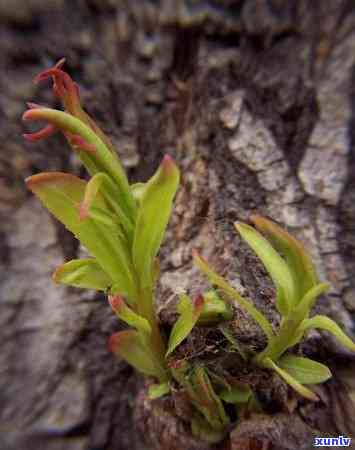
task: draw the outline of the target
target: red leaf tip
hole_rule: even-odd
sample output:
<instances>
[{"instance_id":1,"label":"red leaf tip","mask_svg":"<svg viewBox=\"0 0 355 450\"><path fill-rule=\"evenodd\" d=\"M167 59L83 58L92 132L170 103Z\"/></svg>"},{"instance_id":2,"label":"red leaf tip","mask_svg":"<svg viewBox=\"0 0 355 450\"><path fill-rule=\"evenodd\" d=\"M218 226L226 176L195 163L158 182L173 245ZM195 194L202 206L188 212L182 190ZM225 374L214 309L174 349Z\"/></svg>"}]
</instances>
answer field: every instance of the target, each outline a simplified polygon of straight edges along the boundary
<instances>
[{"instance_id":1,"label":"red leaf tip","mask_svg":"<svg viewBox=\"0 0 355 450\"><path fill-rule=\"evenodd\" d=\"M79 220L82 221L88 218L88 206L86 202L82 202L79 207Z\"/></svg>"},{"instance_id":2,"label":"red leaf tip","mask_svg":"<svg viewBox=\"0 0 355 450\"><path fill-rule=\"evenodd\" d=\"M58 172L44 172L37 174L33 175L25 179L26 185L30 190L34 191L41 186L52 183L55 184L70 183L81 184L84 189L85 181L75 176L68 173Z\"/></svg>"},{"instance_id":3,"label":"red leaf tip","mask_svg":"<svg viewBox=\"0 0 355 450\"><path fill-rule=\"evenodd\" d=\"M27 121L46 120L43 113L47 109L41 106L30 102L26 104L30 109L24 112L22 116L22 120L26 122ZM23 137L27 140L31 142L40 141L38 140L44 139L54 134L58 130L53 124L49 124L36 132L23 134Z\"/></svg>"},{"instance_id":4,"label":"red leaf tip","mask_svg":"<svg viewBox=\"0 0 355 450\"><path fill-rule=\"evenodd\" d=\"M79 90L77 85L68 74L62 68L65 60L63 57L60 61L51 68L45 70L41 72L33 79L36 84L49 78L53 78L53 91L56 96L61 99L66 109L73 114L76 110L80 103L79 94Z\"/></svg>"},{"instance_id":5,"label":"red leaf tip","mask_svg":"<svg viewBox=\"0 0 355 450\"><path fill-rule=\"evenodd\" d=\"M120 311L125 305L125 303L121 295L112 295L112 296L108 296L108 300L112 309L115 311Z\"/></svg>"},{"instance_id":6,"label":"red leaf tip","mask_svg":"<svg viewBox=\"0 0 355 450\"><path fill-rule=\"evenodd\" d=\"M22 120L24 121L28 121L32 120L33 112L36 108L32 108L30 109L25 111L22 115Z\"/></svg>"},{"instance_id":7,"label":"red leaf tip","mask_svg":"<svg viewBox=\"0 0 355 450\"><path fill-rule=\"evenodd\" d=\"M114 352L116 347L118 346L120 341L120 337L118 333L112 334L109 338L107 343L108 349L110 352Z\"/></svg>"},{"instance_id":8,"label":"red leaf tip","mask_svg":"<svg viewBox=\"0 0 355 450\"><path fill-rule=\"evenodd\" d=\"M204 305L205 301L203 295L201 294L197 294L193 301L194 307L195 312L199 313L202 309Z\"/></svg>"},{"instance_id":9,"label":"red leaf tip","mask_svg":"<svg viewBox=\"0 0 355 450\"><path fill-rule=\"evenodd\" d=\"M43 70L34 78L34 83L38 84L37 83L39 82L47 79L53 75L52 71L61 70L66 60L63 56L53 67Z\"/></svg>"},{"instance_id":10,"label":"red leaf tip","mask_svg":"<svg viewBox=\"0 0 355 450\"><path fill-rule=\"evenodd\" d=\"M71 144L75 150L84 151L85 151L92 154L96 153L96 149L95 145L91 144L84 140L81 136L67 133L69 139Z\"/></svg>"},{"instance_id":11,"label":"red leaf tip","mask_svg":"<svg viewBox=\"0 0 355 450\"><path fill-rule=\"evenodd\" d=\"M115 333L109 337L108 342L108 347L109 351L115 353L123 341L129 339L132 333L132 330L124 330L126 331L122 331Z\"/></svg>"},{"instance_id":12,"label":"red leaf tip","mask_svg":"<svg viewBox=\"0 0 355 450\"><path fill-rule=\"evenodd\" d=\"M194 257L194 258L199 256L198 250L195 248L193 248L191 252L193 257Z\"/></svg>"},{"instance_id":13,"label":"red leaf tip","mask_svg":"<svg viewBox=\"0 0 355 450\"><path fill-rule=\"evenodd\" d=\"M26 102L27 107L30 109L37 109L39 108L46 107L33 102Z\"/></svg>"},{"instance_id":14,"label":"red leaf tip","mask_svg":"<svg viewBox=\"0 0 355 450\"><path fill-rule=\"evenodd\" d=\"M199 259L206 263L208 262L200 255L199 251L195 248L193 248L191 252L192 253L192 257L195 259Z\"/></svg>"},{"instance_id":15,"label":"red leaf tip","mask_svg":"<svg viewBox=\"0 0 355 450\"><path fill-rule=\"evenodd\" d=\"M174 163L174 161L172 157L168 154L165 154L163 158L163 159L162 163L165 164L169 164Z\"/></svg>"},{"instance_id":16,"label":"red leaf tip","mask_svg":"<svg viewBox=\"0 0 355 450\"><path fill-rule=\"evenodd\" d=\"M173 158L168 154L166 154L163 159L161 165L162 168L166 175L171 175L177 168L177 167Z\"/></svg>"},{"instance_id":17,"label":"red leaf tip","mask_svg":"<svg viewBox=\"0 0 355 450\"><path fill-rule=\"evenodd\" d=\"M27 141L34 142L44 139L52 135L57 131L56 127L50 124L40 130L36 132L30 133L24 133L23 136Z\"/></svg>"}]
</instances>

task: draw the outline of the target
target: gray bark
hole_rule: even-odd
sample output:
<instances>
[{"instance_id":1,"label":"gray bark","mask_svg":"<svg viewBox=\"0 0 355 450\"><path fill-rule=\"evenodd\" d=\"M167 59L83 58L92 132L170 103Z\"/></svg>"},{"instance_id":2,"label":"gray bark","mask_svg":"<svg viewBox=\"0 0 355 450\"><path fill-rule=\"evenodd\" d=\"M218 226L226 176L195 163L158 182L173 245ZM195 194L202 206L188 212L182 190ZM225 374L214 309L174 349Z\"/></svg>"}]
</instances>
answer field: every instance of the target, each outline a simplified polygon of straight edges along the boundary
<instances>
[{"instance_id":1,"label":"gray bark","mask_svg":"<svg viewBox=\"0 0 355 450\"><path fill-rule=\"evenodd\" d=\"M59 170L84 173L60 136L35 145L22 142L20 118L27 100L54 105L50 89L33 86L32 77L65 55L68 70L80 86L83 103L113 140L132 180L147 180L166 151L176 159L184 175L162 254L162 273L158 306L163 319L179 291L198 292L206 283L192 266L191 249L196 247L239 288L249 295L274 324L278 319L273 306L274 293L262 267L233 231L234 220L246 221L252 212L272 217L305 243L317 266L321 278L331 281L332 291L319 302L318 310L332 317L353 337L355 302L355 183L354 173L355 13L352 0L314 0L129 1L1 0L0 5L0 134L1 138L0 169L1 258L0 313L0 449L8 450L143 449L143 437L134 429L133 406L142 381L124 362L115 360L105 347L108 336L120 327L103 296L54 286L49 275L62 260L77 256L80 250L72 237L25 191L23 178L38 171ZM336 383L323 388L323 411L305 406L297 416L309 445L285 430L284 417L267 418L234 432L236 442L260 426L256 439L273 436L275 448L312 448L312 431L324 428L355 434L355 426L344 413L343 402L334 394ZM305 344L308 351L319 355L332 366L336 382L353 377L353 358L327 336L314 332ZM234 324L238 334L253 343L262 339L256 326L240 312Z\"/></svg>"}]
</instances>

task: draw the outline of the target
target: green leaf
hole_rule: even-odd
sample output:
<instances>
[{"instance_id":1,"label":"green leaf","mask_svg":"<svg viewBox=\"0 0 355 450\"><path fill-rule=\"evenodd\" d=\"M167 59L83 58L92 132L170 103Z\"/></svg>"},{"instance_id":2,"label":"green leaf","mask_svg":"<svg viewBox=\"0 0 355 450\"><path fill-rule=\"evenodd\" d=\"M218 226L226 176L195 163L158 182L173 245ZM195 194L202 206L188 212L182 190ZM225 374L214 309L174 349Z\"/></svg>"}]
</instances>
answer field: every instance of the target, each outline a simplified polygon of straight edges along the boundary
<instances>
[{"instance_id":1,"label":"green leaf","mask_svg":"<svg viewBox=\"0 0 355 450\"><path fill-rule=\"evenodd\" d=\"M307 318L310 312L313 307L318 296L326 292L329 288L329 283L321 283L312 287L304 296L297 306L294 312L295 317L299 318L301 320Z\"/></svg>"},{"instance_id":2,"label":"green leaf","mask_svg":"<svg viewBox=\"0 0 355 450\"><path fill-rule=\"evenodd\" d=\"M95 223L103 225L106 227L110 228L112 233L117 233L124 242L126 239L121 226L119 222L115 216L110 212L102 208L92 206L83 219L80 211L80 220L85 220L88 218L92 219Z\"/></svg>"},{"instance_id":3,"label":"green leaf","mask_svg":"<svg viewBox=\"0 0 355 450\"><path fill-rule=\"evenodd\" d=\"M250 315L259 325L262 329L266 335L268 339L272 338L274 334L271 325L264 315L255 308L249 300L243 298L236 290L232 288L226 280L211 269L207 262L200 256L196 250L193 250L193 254L194 262L199 269L206 275L212 285L214 285L221 289L225 294L230 297Z\"/></svg>"},{"instance_id":4,"label":"green leaf","mask_svg":"<svg viewBox=\"0 0 355 450\"><path fill-rule=\"evenodd\" d=\"M289 313L290 309L290 307L287 295L284 290L283 287L275 285L276 287L276 307L281 316L286 318Z\"/></svg>"},{"instance_id":5,"label":"green leaf","mask_svg":"<svg viewBox=\"0 0 355 450\"><path fill-rule=\"evenodd\" d=\"M265 362L269 368L275 370L284 381L288 384L297 392L302 396L310 400L314 401L318 401L319 399L317 395L309 389L304 386L285 370L282 369L275 364L270 358L266 358Z\"/></svg>"},{"instance_id":6,"label":"green leaf","mask_svg":"<svg viewBox=\"0 0 355 450\"><path fill-rule=\"evenodd\" d=\"M225 402L234 404L247 403L252 395L253 393L249 386L245 385L244 386L240 385L241 386L233 386L229 389L225 389L223 390L219 393L219 397Z\"/></svg>"},{"instance_id":7,"label":"green leaf","mask_svg":"<svg viewBox=\"0 0 355 450\"><path fill-rule=\"evenodd\" d=\"M193 404L205 418L212 428L218 430L224 430L228 424L229 420L225 412L222 402L215 392L209 378L206 370L201 366L195 366L191 372L190 375L186 381L185 385L188 394Z\"/></svg>"},{"instance_id":8,"label":"green leaf","mask_svg":"<svg viewBox=\"0 0 355 450\"><path fill-rule=\"evenodd\" d=\"M149 335L151 334L151 327L148 321L143 317L139 315L130 308L126 304L123 299L120 295L112 295L108 297L111 307L117 316L119 318L129 325L146 334Z\"/></svg>"},{"instance_id":9,"label":"green leaf","mask_svg":"<svg viewBox=\"0 0 355 450\"><path fill-rule=\"evenodd\" d=\"M169 338L168 349L166 355L167 356L172 353L175 349L190 333L197 322L201 314L203 308L204 302L204 298L200 295L195 298L193 304L190 300L188 296L183 295L180 302L179 309L180 316L176 322L173 327Z\"/></svg>"},{"instance_id":10,"label":"green leaf","mask_svg":"<svg viewBox=\"0 0 355 450\"><path fill-rule=\"evenodd\" d=\"M166 382L165 383L155 384L149 386L148 395L151 400L153 400L161 397L169 393L170 391L170 383Z\"/></svg>"},{"instance_id":11,"label":"green leaf","mask_svg":"<svg viewBox=\"0 0 355 450\"><path fill-rule=\"evenodd\" d=\"M135 183L130 186L132 194L134 198L138 204L139 205L143 197L144 192L147 185L146 183L138 182L139 183Z\"/></svg>"},{"instance_id":12,"label":"green leaf","mask_svg":"<svg viewBox=\"0 0 355 450\"><path fill-rule=\"evenodd\" d=\"M272 221L257 215L251 216L251 221L255 224L256 228L264 234L271 243L275 249L283 255L291 272L294 282L295 294L295 298L300 300L304 295L318 283L318 279L315 268L302 243Z\"/></svg>"},{"instance_id":13,"label":"green leaf","mask_svg":"<svg viewBox=\"0 0 355 450\"><path fill-rule=\"evenodd\" d=\"M294 319L292 313L288 318L282 321L277 333L269 342L266 348L261 352L255 355L254 360L257 364L265 365L262 363L268 358L277 361L284 352L289 348L295 345L302 339L303 333L299 331L300 322Z\"/></svg>"},{"instance_id":14,"label":"green leaf","mask_svg":"<svg viewBox=\"0 0 355 450\"><path fill-rule=\"evenodd\" d=\"M185 310L189 309L187 308L192 308L192 303L191 299L188 295L184 294L183 293L180 297L178 302L176 308L177 313L180 315L184 314Z\"/></svg>"},{"instance_id":15,"label":"green leaf","mask_svg":"<svg viewBox=\"0 0 355 450\"><path fill-rule=\"evenodd\" d=\"M165 381L167 377L165 370L159 364L141 336L140 333L134 330L125 330L112 335L109 340L109 348L112 352L125 360L137 370L145 375L157 377L160 381Z\"/></svg>"},{"instance_id":16,"label":"green leaf","mask_svg":"<svg viewBox=\"0 0 355 450\"><path fill-rule=\"evenodd\" d=\"M325 291L329 286L326 284L318 284L309 291L289 316L283 319L276 335L269 342L267 347L260 353L256 355L255 362L260 363L267 357L275 361L279 360L280 356L289 348L300 342L303 336L304 332L300 327L303 320L308 317L309 311L318 295Z\"/></svg>"},{"instance_id":17,"label":"green leaf","mask_svg":"<svg viewBox=\"0 0 355 450\"><path fill-rule=\"evenodd\" d=\"M276 305L281 315L286 316L297 301L294 280L288 266L284 260L263 236L253 228L248 225L240 223L235 223L235 227L242 237L258 256L268 272L274 283L278 292Z\"/></svg>"},{"instance_id":18,"label":"green leaf","mask_svg":"<svg viewBox=\"0 0 355 450\"><path fill-rule=\"evenodd\" d=\"M173 206L173 202L179 183L179 171L174 162L168 155L166 155L158 170L146 184L138 211L132 251L134 265L140 277L141 288L152 287L152 265L161 245Z\"/></svg>"},{"instance_id":19,"label":"green leaf","mask_svg":"<svg viewBox=\"0 0 355 450\"><path fill-rule=\"evenodd\" d=\"M115 283L121 286L121 293L127 295L130 299L135 298L135 281L133 277L129 251L126 243L120 238L118 233L112 233L112 229L96 222L92 219L80 220L79 209L85 195L86 181L72 175L59 172L49 172L32 176L26 180L27 186L41 201L46 208L60 221L66 226L97 260L100 266ZM105 209L105 204L98 196L92 204Z\"/></svg>"},{"instance_id":20,"label":"green leaf","mask_svg":"<svg viewBox=\"0 0 355 450\"><path fill-rule=\"evenodd\" d=\"M124 200L120 191L117 186L107 174L101 172L94 175L87 184L83 201L80 207L80 217L83 219L89 216L95 199L100 191L108 207L111 211L111 213L116 215L117 219L117 224L121 224L127 235L132 243L134 227L132 219L125 213L121 206L123 204Z\"/></svg>"},{"instance_id":21,"label":"green leaf","mask_svg":"<svg viewBox=\"0 0 355 450\"><path fill-rule=\"evenodd\" d=\"M327 317L322 315L317 315L309 319L305 319L302 323L300 329L304 331L313 328L317 328L325 330L333 334L340 343L346 348L351 351L355 352L355 344L341 329L334 321Z\"/></svg>"},{"instance_id":22,"label":"green leaf","mask_svg":"<svg viewBox=\"0 0 355 450\"><path fill-rule=\"evenodd\" d=\"M301 384L316 384L324 382L332 376L331 372L328 367L318 362L312 360L308 358L291 355L286 355L278 360L279 367L287 372Z\"/></svg>"},{"instance_id":23,"label":"green leaf","mask_svg":"<svg viewBox=\"0 0 355 450\"><path fill-rule=\"evenodd\" d=\"M204 305L200 316L198 320L198 325L209 325L221 322L222 321L230 320L233 316L230 305L223 300L221 298L213 289L203 294L204 301Z\"/></svg>"},{"instance_id":24,"label":"green leaf","mask_svg":"<svg viewBox=\"0 0 355 450\"><path fill-rule=\"evenodd\" d=\"M95 259L89 258L91 259L75 259L63 264L57 268L52 277L55 282L64 284L80 288L84 288L105 291L112 286L113 282L111 278L104 271Z\"/></svg>"},{"instance_id":25,"label":"green leaf","mask_svg":"<svg viewBox=\"0 0 355 450\"><path fill-rule=\"evenodd\" d=\"M23 119L29 121L47 121L63 131L68 138L70 143L70 135L80 136L84 141L95 149L95 152L77 151L82 162L92 176L99 172L103 172L110 176L121 193L120 197L122 201L121 206L129 217L134 219L136 212L136 204L130 189L126 175L116 154L108 148L98 134L89 126L79 119L65 112L49 108L36 108L28 111L23 115Z\"/></svg>"}]
</instances>

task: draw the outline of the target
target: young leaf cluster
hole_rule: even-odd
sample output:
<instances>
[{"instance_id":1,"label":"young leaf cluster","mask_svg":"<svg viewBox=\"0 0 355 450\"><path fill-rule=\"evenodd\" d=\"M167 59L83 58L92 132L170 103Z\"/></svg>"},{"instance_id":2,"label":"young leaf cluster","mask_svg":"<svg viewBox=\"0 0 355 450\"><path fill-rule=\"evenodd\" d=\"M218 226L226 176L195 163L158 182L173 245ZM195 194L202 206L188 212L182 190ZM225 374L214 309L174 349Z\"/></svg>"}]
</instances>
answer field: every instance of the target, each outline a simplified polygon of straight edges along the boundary
<instances>
[{"instance_id":1,"label":"young leaf cluster","mask_svg":"<svg viewBox=\"0 0 355 450\"><path fill-rule=\"evenodd\" d=\"M154 310L154 287L160 270L157 257L171 213L173 202L179 183L179 170L170 156L166 155L156 173L145 183L130 185L119 159L110 141L81 107L77 86L62 68L62 60L53 68L42 72L35 80L52 79L54 93L63 103L65 112L32 104L22 117L26 121L45 121L49 124L40 131L24 135L28 140L35 141L61 130L91 176L89 181L62 172L48 172L35 175L26 180L27 185L49 211L73 233L90 254L90 258L69 261L58 268L52 276L56 282L76 287L100 290L108 293L111 307L118 317L132 328L114 335L109 340L110 348L146 375L154 376L164 383L168 378L165 356L166 342L160 332Z\"/></svg>"},{"instance_id":2,"label":"young leaf cluster","mask_svg":"<svg viewBox=\"0 0 355 450\"><path fill-rule=\"evenodd\" d=\"M24 121L44 121L48 124L39 131L23 135L27 140L34 142L61 131L91 176L88 181L67 173L57 172L48 172L35 175L26 180L27 186L43 204L80 242L90 254L90 258L76 259L63 264L52 274L55 282L79 288L93 289L107 293L110 305L116 316L130 327L126 330L113 334L109 340L109 348L143 374L154 378L157 383L150 386L149 393L152 399L170 393L172 380L185 390L196 410L191 426L196 434L201 434L213 441L222 437L228 420L220 400L214 390L208 374L204 367L191 367L187 363L187 369L182 377L177 376L179 371L170 367L170 357L176 348L189 334L195 325L213 323L232 318L231 308L212 290L191 300L187 295L182 295L178 309L179 318L167 339L160 329L154 307L155 285L159 276L159 261L157 257L169 219L180 178L179 171L172 158L166 155L156 173L145 183L130 184L112 143L81 106L78 86L62 68L63 60L51 68L36 76L35 82L52 79L54 94L62 101L64 112L32 103L28 103L29 109L23 116Z\"/></svg>"},{"instance_id":3,"label":"young leaf cluster","mask_svg":"<svg viewBox=\"0 0 355 450\"><path fill-rule=\"evenodd\" d=\"M331 372L325 365L307 358L286 353L288 349L300 342L307 331L313 328L323 329L333 334L342 345L351 351L355 351L355 344L344 333L338 325L328 317L320 315L310 317L311 311L319 295L327 291L329 284L319 282L315 269L309 256L300 242L273 222L260 216L255 215L251 217L256 229L246 224L236 222L235 226L238 232L260 259L270 276L276 288L276 307L281 316L280 328L275 332L266 317L256 309L250 300L241 296L232 286L212 269L204 259L195 251L194 257L195 263L208 278L211 284L218 288L243 309L255 320L264 332L267 339L267 346L262 352L254 356L253 361L257 365L274 370L293 388L301 395L315 402L318 398L315 393L304 385L321 383L331 377Z\"/></svg>"}]
</instances>

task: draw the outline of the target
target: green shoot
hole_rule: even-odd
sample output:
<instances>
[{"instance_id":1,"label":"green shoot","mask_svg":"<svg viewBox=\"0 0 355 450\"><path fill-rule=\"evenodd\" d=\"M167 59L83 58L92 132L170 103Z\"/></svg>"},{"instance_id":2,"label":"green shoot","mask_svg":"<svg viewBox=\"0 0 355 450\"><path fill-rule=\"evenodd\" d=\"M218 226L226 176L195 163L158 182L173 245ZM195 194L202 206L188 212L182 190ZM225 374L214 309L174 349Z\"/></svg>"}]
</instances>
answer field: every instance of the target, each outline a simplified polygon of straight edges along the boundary
<instances>
[{"instance_id":1,"label":"green shoot","mask_svg":"<svg viewBox=\"0 0 355 450\"><path fill-rule=\"evenodd\" d=\"M165 339L159 329L154 307L155 298L154 291L159 273L159 265L156 258L162 243L179 183L179 170L170 156L166 155L157 171L147 183L130 186L122 165L110 141L81 107L76 85L62 69L62 61L53 68L41 73L36 80L53 79L55 95L61 99L66 111L62 111L30 104L30 108L23 116L24 121L45 121L50 124L39 132L24 135L27 140L35 141L61 130L92 177L88 182L68 174L56 172L35 175L26 180L27 186L51 213L70 230L88 251L93 258L67 262L58 268L52 277L57 282L76 287L100 290L110 293L110 304L116 315L134 329L115 334L110 341L112 351L126 360L144 374L156 377L161 382L166 382L169 377L165 356L166 350Z\"/></svg>"},{"instance_id":2,"label":"green shoot","mask_svg":"<svg viewBox=\"0 0 355 450\"><path fill-rule=\"evenodd\" d=\"M188 394L192 402L207 422L211 428L222 432L228 424L229 420L225 412L224 408L220 399L214 390L206 370L201 366L195 366L185 381L185 385Z\"/></svg>"},{"instance_id":3,"label":"green shoot","mask_svg":"<svg viewBox=\"0 0 355 450\"><path fill-rule=\"evenodd\" d=\"M287 350L299 343L308 329L313 328L323 329L333 334L342 345L351 351L355 351L355 345L349 337L345 335L339 326L329 318L322 316L309 317L318 296L327 291L330 286L326 283L319 283L316 271L309 256L301 243L274 223L260 216L252 216L252 220L257 228L266 235L267 240L256 230L247 224L235 223L236 229L260 259L273 281L276 288L276 307L282 318L280 326L275 334L266 318L246 299L242 298L221 276L217 275L201 257L195 251L193 254L196 265L208 278L211 284L217 287L244 309L259 325L268 338L267 346L263 351L253 357L253 362L260 366L274 370L292 387L301 395L311 400L317 400L316 395L302 384L316 384L327 380L331 375L329 369L321 364L306 358L284 355Z\"/></svg>"},{"instance_id":4,"label":"green shoot","mask_svg":"<svg viewBox=\"0 0 355 450\"><path fill-rule=\"evenodd\" d=\"M188 295L181 296L177 309L179 316L167 337L161 330L155 307L155 290L160 274L158 254L164 239L180 180L180 172L172 158L166 155L155 173L147 182L130 184L122 165L111 142L82 108L76 84L62 69L63 60L54 67L41 73L35 81L52 79L54 93L62 102L65 112L32 104L22 117L26 121L44 121L49 124L40 131L24 135L28 141L37 141L58 131L62 132L90 175L89 181L62 172L48 172L35 175L26 180L27 186L50 212L77 238L90 254L90 258L69 261L59 266L52 276L55 282L78 288L92 289L105 292L112 310L129 328L112 335L109 340L109 349L144 375L151 377L148 395L152 401L178 389L183 391L193 408L190 425L193 434L211 443L217 442L224 438L231 420L226 409L228 403L235 409L260 410L261 406L251 387L218 370L214 372L202 357L187 353L179 362L173 357L182 353L175 351L196 327L217 327L227 341L228 352L238 351L242 364L274 371L300 395L312 401L319 399L308 386L324 382L331 377L331 372L324 364L286 352L300 342L308 329L317 328L333 334L340 343L350 351L355 351L355 345L336 323L326 316L309 316L318 297L329 289L328 283L320 283L311 260L301 243L274 223L260 216L251 216L256 229L247 224L235 223L236 229L258 257L268 272L276 288L276 307L281 316L280 326L275 330L264 314L257 309L251 300L242 296L194 250L193 255L194 263L207 277L213 289L198 295L191 301ZM241 307L259 326L267 338L265 347L259 354L236 341L230 329L234 306Z\"/></svg>"},{"instance_id":5,"label":"green shoot","mask_svg":"<svg viewBox=\"0 0 355 450\"><path fill-rule=\"evenodd\" d=\"M281 315L287 315L294 304L296 300L295 295L295 284L290 269L284 260L269 243L266 239L265 239L251 227L245 224L236 223L235 226L243 239L245 240L254 251L263 263L274 283L277 289L277 301L276 305Z\"/></svg>"},{"instance_id":6,"label":"green shoot","mask_svg":"<svg viewBox=\"0 0 355 450\"><path fill-rule=\"evenodd\" d=\"M180 316L174 325L171 332L169 340L168 348L166 356L170 355L175 349L190 333L192 329L196 324L202 312L204 304L204 300L203 296L197 296L192 303L188 296L184 295L180 298L179 310Z\"/></svg>"},{"instance_id":7,"label":"green shoot","mask_svg":"<svg viewBox=\"0 0 355 450\"><path fill-rule=\"evenodd\" d=\"M245 299L233 288L230 285L226 280L215 272L213 270L204 259L200 256L196 250L193 250L193 255L194 261L197 267L206 275L209 280L211 284L217 287L236 303L243 308L246 312L250 314L253 319L257 322L264 332L269 340L273 335L273 331L271 325L264 315L255 308L249 300Z\"/></svg>"},{"instance_id":8,"label":"green shoot","mask_svg":"<svg viewBox=\"0 0 355 450\"><path fill-rule=\"evenodd\" d=\"M198 319L198 325L207 325L218 324L223 321L232 320L233 314L229 303L225 301L219 296L215 290L211 290L203 294L204 303L203 308L201 314Z\"/></svg>"}]
</instances>

